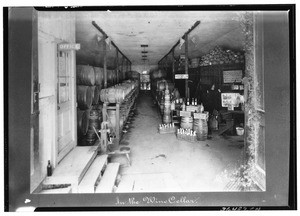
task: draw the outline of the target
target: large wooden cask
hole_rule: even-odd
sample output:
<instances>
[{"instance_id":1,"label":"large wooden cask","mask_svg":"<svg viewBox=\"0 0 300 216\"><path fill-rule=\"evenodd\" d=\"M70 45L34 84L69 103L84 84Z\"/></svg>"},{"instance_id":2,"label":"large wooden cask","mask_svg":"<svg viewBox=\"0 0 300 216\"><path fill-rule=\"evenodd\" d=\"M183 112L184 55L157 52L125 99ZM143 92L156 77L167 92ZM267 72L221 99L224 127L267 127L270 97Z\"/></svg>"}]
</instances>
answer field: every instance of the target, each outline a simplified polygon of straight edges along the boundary
<instances>
[{"instance_id":1,"label":"large wooden cask","mask_svg":"<svg viewBox=\"0 0 300 216\"><path fill-rule=\"evenodd\" d=\"M94 67L95 77L95 85L100 86L101 89L104 83L104 72L103 68L98 67Z\"/></svg>"},{"instance_id":2,"label":"large wooden cask","mask_svg":"<svg viewBox=\"0 0 300 216\"><path fill-rule=\"evenodd\" d=\"M119 88L109 87L111 88L103 89L101 90L100 94L100 98L102 102L113 103L119 103L123 101L125 97L125 94L124 89L120 88Z\"/></svg>"},{"instance_id":3,"label":"large wooden cask","mask_svg":"<svg viewBox=\"0 0 300 216\"><path fill-rule=\"evenodd\" d=\"M94 90L95 88L93 86L77 85L77 100L78 108L82 110L90 109L93 101L94 95Z\"/></svg>"},{"instance_id":4,"label":"large wooden cask","mask_svg":"<svg viewBox=\"0 0 300 216\"><path fill-rule=\"evenodd\" d=\"M76 68L76 79L77 85L84 85L91 86L95 85L95 75L94 68L92 66L84 65L77 65Z\"/></svg>"},{"instance_id":5,"label":"large wooden cask","mask_svg":"<svg viewBox=\"0 0 300 216\"><path fill-rule=\"evenodd\" d=\"M89 123L90 109L84 110L77 109L77 135L80 139L81 138L87 134Z\"/></svg>"},{"instance_id":6,"label":"large wooden cask","mask_svg":"<svg viewBox=\"0 0 300 216\"><path fill-rule=\"evenodd\" d=\"M95 105L99 103L100 97L100 93L101 89L100 86L94 86L94 95L92 104Z\"/></svg>"}]
</instances>

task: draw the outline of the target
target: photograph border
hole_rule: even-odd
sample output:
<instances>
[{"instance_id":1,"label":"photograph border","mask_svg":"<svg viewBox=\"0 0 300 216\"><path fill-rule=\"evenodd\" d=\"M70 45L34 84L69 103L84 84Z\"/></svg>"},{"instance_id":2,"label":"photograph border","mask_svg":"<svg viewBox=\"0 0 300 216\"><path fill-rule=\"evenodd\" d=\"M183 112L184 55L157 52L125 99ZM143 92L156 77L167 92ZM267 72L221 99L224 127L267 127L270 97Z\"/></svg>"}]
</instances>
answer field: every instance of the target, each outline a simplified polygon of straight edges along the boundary
<instances>
[{"instance_id":1,"label":"photograph border","mask_svg":"<svg viewBox=\"0 0 300 216\"><path fill-rule=\"evenodd\" d=\"M288 67L290 71L289 76L273 66L268 67L274 71L266 73L265 95L269 96L266 100L266 151L277 147L285 150L275 155L266 154L267 186L266 192L210 192L166 193L142 193L98 194L30 194L30 111L31 91L30 87L31 79L31 45L30 41L32 37L31 13L33 8L19 8L18 13L13 14L7 7L3 8L4 36L4 133L5 211L14 211L20 207L33 206L36 211L133 211L148 211L191 210L222 210L226 211L237 210L292 210L297 208L296 160L296 72L295 5L232 5L208 6L200 5L178 6L129 6L71 7L67 8L61 7L46 8L40 7L35 8L36 10L67 11L117 10L139 11L156 10L162 11L166 10L179 11L211 10L278 11L288 11L289 47L289 59L284 61L289 63ZM154 197L154 203L140 202L146 197ZM11 26L9 16L15 16L17 21ZM282 140L289 140L289 147L282 147ZM126 201L125 205L116 205L117 199ZM290 128L290 134L283 134L282 128ZM277 117L279 109L287 112ZM278 125L270 124L276 120L280 121ZM288 196L288 203L284 202L284 196ZM280 79L282 86L275 85ZM172 202L163 203L171 198ZM286 152L290 158L284 158ZM288 79L289 86L284 85ZM281 186L288 182L288 186ZM219 204L222 199L222 205ZM283 98L285 95L288 99Z\"/></svg>"}]
</instances>

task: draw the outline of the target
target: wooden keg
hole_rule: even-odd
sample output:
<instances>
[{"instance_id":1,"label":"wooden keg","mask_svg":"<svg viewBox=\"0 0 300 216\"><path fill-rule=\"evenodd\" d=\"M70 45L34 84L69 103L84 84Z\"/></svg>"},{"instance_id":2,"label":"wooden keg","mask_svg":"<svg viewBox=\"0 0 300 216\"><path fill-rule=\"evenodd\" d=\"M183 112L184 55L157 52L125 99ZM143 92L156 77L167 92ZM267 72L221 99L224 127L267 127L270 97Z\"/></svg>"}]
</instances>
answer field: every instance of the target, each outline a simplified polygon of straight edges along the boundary
<instances>
[{"instance_id":1,"label":"wooden keg","mask_svg":"<svg viewBox=\"0 0 300 216\"><path fill-rule=\"evenodd\" d=\"M181 119L181 128L188 129L193 129L193 117L186 117L182 116Z\"/></svg>"},{"instance_id":2,"label":"wooden keg","mask_svg":"<svg viewBox=\"0 0 300 216\"><path fill-rule=\"evenodd\" d=\"M77 65L76 68L76 79L77 85L84 85L91 86L95 85L95 75L94 68L92 66L84 65Z\"/></svg>"},{"instance_id":3,"label":"wooden keg","mask_svg":"<svg viewBox=\"0 0 300 216\"><path fill-rule=\"evenodd\" d=\"M94 67L95 77L95 85L99 86L101 89L104 83L104 73L103 68L98 67Z\"/></svg>"},{"instance_id":4,"label":"wooden keg","mask_svg":"<svg viewBox=\"0 0 300 216\"><path fill-rule=\"evenodd\" d=\"M171 115L171 113L164 113L163 116L163 122L164 124L168 124L172 122Z\"/></svg>"},{"instance_id":5,"label":"wooden keg","mask_svg":"<svg viewBox=\"0 0 300 216\"><path fill-rule=\"evenodd\" d=\"M203 141L207 139L208 129L207 120L205 119L195 119L194 122L194 129L196 132L197 140L202 141Z\"/></svg>"},{"instance_id":6,"label":"wooden keg","mask_svg":"<svg viewBox=\"0 0 300 216\"><path fill-rule=\"evenodd\" d=\"M77 86L77 101L79 109L83 110L90 109L93 101L94 93L94 88L90 86L78 85Z\"/></svg>"},{"instance_id":7,"label":"wooden keg","mask_svg":"<svg viewBox=\"0 0 300 216\"><path fill-rule=\"evenodd\" d=\"M102 104L98 104L94 106L95 107L93 108L98 110L98 114L99 118L98 117L99 123L100 126L103 120L103 116L102 113L103 105Z\"/></svg>"},{"instance_id":8,"label":"wooden keg","mask_svg":"<svg viewBox=\"0 0 300 216\"><path fill-rule=\"evenodd\" d=\"M83 110L77 109L77 135L80 139L81 138L87 134L89 124L89 120L90 110Z\"/></svg>"},{"instance_id":9,"label":"wooden keg","mask_svg":"<svg viewBox=\"0 0 300 216\"><path fill-rule=\"evenodd\" d=\"M92 104L95 105L99 103L100 97L100 93L101 89L100 86L93 86L94 88L94 95Z\"/></svg>"},{"instance_id":10,"label":"wooden keg","mask_svg":"<svg viewBox=\"0 0 300 216\"><path fill-rule=\"evenodd\" d=\"M99 119L99 111L93 107L94 108L90 110L89 121L88 130L86 136L86 144L89 145L93 145L97 139L98 138L95 132L94 128L95 128L97 132L100 128Z\"/></svg>"}]
</instances>

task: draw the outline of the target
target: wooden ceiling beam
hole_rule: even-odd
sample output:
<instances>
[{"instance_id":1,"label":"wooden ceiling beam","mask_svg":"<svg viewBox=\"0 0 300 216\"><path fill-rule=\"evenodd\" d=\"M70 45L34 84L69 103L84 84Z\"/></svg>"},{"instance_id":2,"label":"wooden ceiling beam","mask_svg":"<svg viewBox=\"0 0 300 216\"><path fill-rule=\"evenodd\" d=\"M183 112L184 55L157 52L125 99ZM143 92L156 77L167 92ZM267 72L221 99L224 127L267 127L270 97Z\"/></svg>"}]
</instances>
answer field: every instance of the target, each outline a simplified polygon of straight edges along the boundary
<instances>
[{"instance_id":1,"label":"wooden ceiling beam","mask_svg":"<svg viewBox=\"0 0 300 216\"><path fill-rule=\"evenodd\" d=\"M181 38L184 39L185 37L185 35L187 35L195 29L200 23L200 21L196 21L192 27L186 32L184 34ZM159 65L161 61L172 52L175 48L180 42L180 40L178 40L175 44L170 50L158 63Z\"/></svg>"},{"instance_id":2,"label":"wooden ceiling beam","mask_svg":"<svg viewBox=\"0 0 300 216\"><path fill-rule=\"evenodd\" d=\"M92 21L92 25L106 38L104 39L108 38L108 36L103 29L101 29L95 21ZM112 40L111 43L118 51L118 53L119 51L121 55L125 57L123 58L126 58L130 63L131 65L131 62L122 52Z\"/></svg>"}]
</instances>

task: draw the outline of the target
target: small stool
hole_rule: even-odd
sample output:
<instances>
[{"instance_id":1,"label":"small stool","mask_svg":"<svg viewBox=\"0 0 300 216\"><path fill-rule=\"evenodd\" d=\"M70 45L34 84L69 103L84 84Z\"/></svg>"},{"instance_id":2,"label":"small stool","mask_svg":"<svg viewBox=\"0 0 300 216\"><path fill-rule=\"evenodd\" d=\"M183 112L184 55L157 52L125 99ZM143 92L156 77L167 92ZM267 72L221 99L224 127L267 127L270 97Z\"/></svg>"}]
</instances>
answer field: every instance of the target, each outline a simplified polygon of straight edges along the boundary
<instances>
[{"instance_id":1,"label":"small stool","mask_svg":"<svg viewBox=\"0 0 300 216\"><path fill-rule=\"evenodd\" d=\"M130 165L131 167L130 152L131 152L129 147L121 147L120 149L112 151L113 152L108 152L108 154L107 152L108 156L117 155L125 155L127 159L129 167Z\"/></svg>"}]
</instances>

